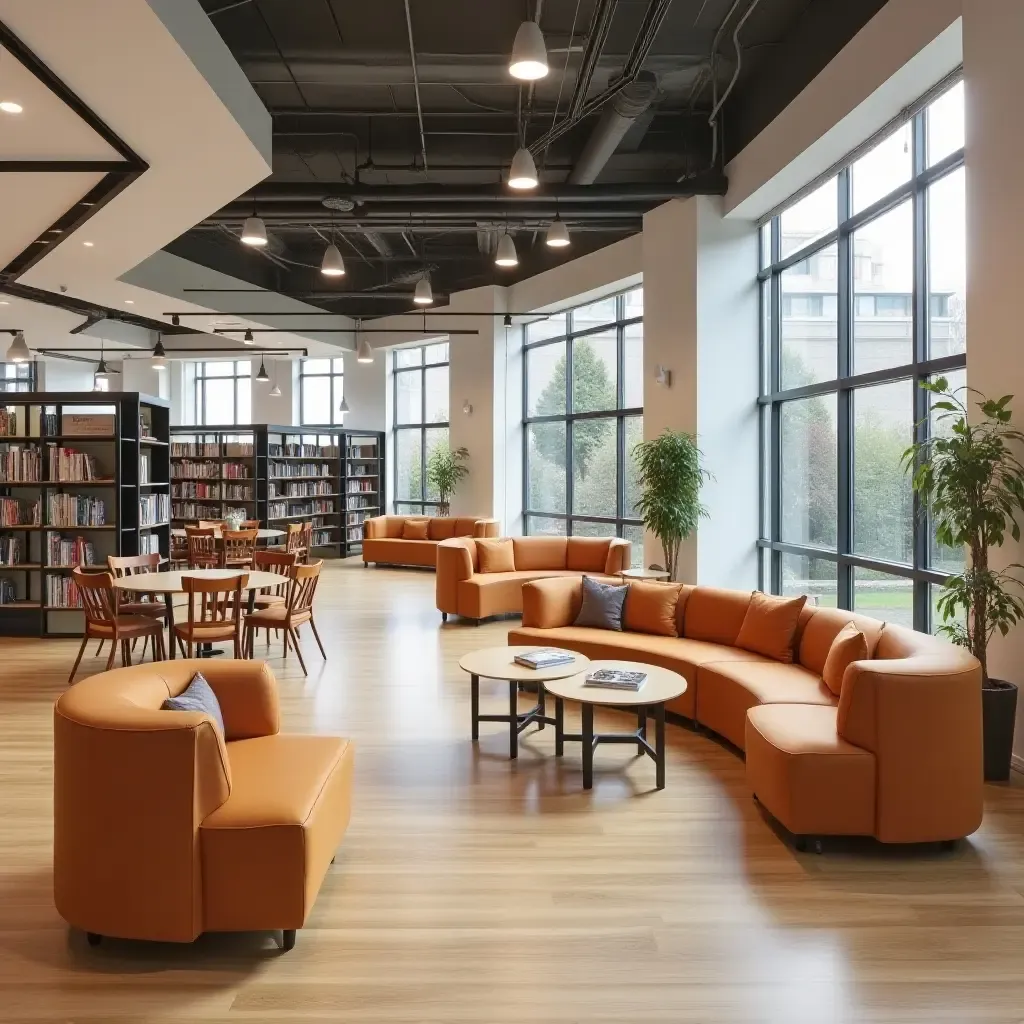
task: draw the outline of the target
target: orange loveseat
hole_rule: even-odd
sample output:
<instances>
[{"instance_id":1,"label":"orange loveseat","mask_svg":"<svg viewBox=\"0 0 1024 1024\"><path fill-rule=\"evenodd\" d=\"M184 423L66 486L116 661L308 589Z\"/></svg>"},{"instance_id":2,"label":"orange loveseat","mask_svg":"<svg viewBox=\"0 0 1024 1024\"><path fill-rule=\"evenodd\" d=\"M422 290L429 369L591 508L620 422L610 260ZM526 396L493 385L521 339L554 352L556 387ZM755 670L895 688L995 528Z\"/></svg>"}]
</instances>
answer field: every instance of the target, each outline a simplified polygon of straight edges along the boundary
<instances>
[{"instance_id":1,"label":"orange loveseat","mask_svg":"<svg viewBox=\"0 0 1024 1024\"><path fill-rule=\"evenodd\" d=\"M976 831L983 817L983 792L980 664L968 652L939 638L842 610L804 607L793 642L791 663L777 662L734 646L752 596L748 593L704 587L683 587L676 606L677 637L573 627L581 601L581 584L574 580L542 580L523 587L523 624L509 633L508 644L565 647L596 659L624 659L659 665L684 675L688 691L666 708L703 725L745 751L747 780L763 807L795 836L869 835L888 843L953 841ZM850 621L865 635L870 657L847 666L838 698L822 682L824 665L835 636Z\"/></svg>"},{"instance_id":2,"label":"orange loveseat","mask_svg":"<svg viewBox=\"0 0 1024 1024\"><path fill-rule=\"evenodd\" d=\"M496 519L471 517L435 517L392 515L385 515L364 520L362 554L365 565L371 563L411 566L436 567L436 548L441 541L455 537L498 537L499 523ZM426 539L405 539L403 533L407 522L426 526Z\"/></svg>"},{"instance_id":3,"label":"orange loveseat","mask_svg":"<svg viewBox=\"0 0 1024 1024\"><path fill-rule=\"evenodd\" d=\"M445 621L449 613L477 621L491 616L522 612L522 584L535 580L550 577L570 577L578 582L584 574L597 577L605 582L619 582L615 574L630 567L630 541L618 538L561 537L535 536L511 538L515 570L499 572L481 572L479 554L475 540L458 538L442 542L437 549L436 605Z\"/></svg>"},{"instance_id":4,"label":"orange loveseat","mask_svg":"<svg viewBox=\"0 0 1024 1024\"><path fill-rule=\"evenodd\" d=\"M280 734L277 688L269 667L258 661L176 660L99 673L69 688L56 703L54 715L54 893L57 910L68 923L87 932L92 944L102 936L188 943L205 931L283 930L286 950L306 920L350 818L354 749L348 740L329 736ZM205 713L160 710L167 697L184 691L196 672L203 673L217 696L224 720L225 736Z\"/></svg>"}]
</instances>

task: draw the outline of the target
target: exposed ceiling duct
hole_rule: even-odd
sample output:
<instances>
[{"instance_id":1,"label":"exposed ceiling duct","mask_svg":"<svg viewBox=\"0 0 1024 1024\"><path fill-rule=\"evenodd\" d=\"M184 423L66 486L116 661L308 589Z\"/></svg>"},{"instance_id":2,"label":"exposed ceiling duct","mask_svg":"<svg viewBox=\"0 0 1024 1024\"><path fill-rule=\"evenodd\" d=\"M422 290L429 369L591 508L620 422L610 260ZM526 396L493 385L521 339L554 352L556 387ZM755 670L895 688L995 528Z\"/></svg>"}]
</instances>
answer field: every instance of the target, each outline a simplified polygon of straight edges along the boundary
<instances>
[{"instance_id":1,"label":"exposed ceiling duct","mask_svg":"<svg viewBox=\"0 0 1024 1024\"><path fill-rule=\"evenodd\" d=\"M569 177L569 182L574 185L590 185L595 181L637 118L647 111L658 95L658 79L652 72L641 71L635 80L618 92L608 103L586 142L579 158Z\"/></svg>"}]
</instances>

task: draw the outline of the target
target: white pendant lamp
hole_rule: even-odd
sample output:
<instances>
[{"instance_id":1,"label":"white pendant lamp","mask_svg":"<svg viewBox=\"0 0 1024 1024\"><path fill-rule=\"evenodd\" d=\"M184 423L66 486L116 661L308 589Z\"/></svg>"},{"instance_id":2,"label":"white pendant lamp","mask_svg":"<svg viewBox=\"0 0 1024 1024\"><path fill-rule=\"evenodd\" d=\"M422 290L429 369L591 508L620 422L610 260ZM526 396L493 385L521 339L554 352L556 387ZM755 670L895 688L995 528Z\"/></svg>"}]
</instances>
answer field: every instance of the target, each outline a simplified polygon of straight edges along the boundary
<instances>
[{"instance_id":1,"label":"white pendant lamp","mask_svg":"<svg viewBox=\"0 0 1024 1024\"><path fill-rule=\"evenodd\" d=\"M259 247L265 246L268 242L265 225L262 219L258 216L254 214L246 219L243 226L240 238L242 243L250 246Z\"/></svg>"},{"instance_id":2,"label":"white pendant lamp","mask_svg":"<svg viewBox=\"0 0 1024 1024\"><path fill-rule=\"evenodd\" d=\"M325 250L321 266L321 273L326 276L337 277L343 276L346 272L344 262L341 254L337 246L332 243Z\"/></svg>"},{"instance_id":3,"label":"white pendant lamp","mask_svg":"<svg viewBox=\"0 0 1024 1024\"><path fill-rule=\"evenodd\" d=\"M6 355L6 361L17 364L25 363L30 361L32 357L24 336L23 332L20 330L14 333L13 339Z\"/></svg>"},{"instance_id":4,"label":"white pendant lamp","mask_svg":"<svg viewBox=\"0 0 1024 1024\"><path fill-rule=\"evenodd\" d=\"M546 235L546 245L553 248L559 248L566 247L570 245L569 231L565 223L556 215L555 220L550 225Z\"/></svg>"},{"instance_id":5,"label":"white pendant lamp","mask_svg":"<svg viewBox=\"0 0 1024 1024\"><path fill-rule=\"evenodd\" d=\"M350 410L347 401L343 395L340 403L338 408L338 412L342 414L348 413Z\"/></svg>"},{"instance_id":6,"label":"white pendant lamp","mask_svg":"<svg viewBox=\"0 0 1024 1024\"><path fill-rule=\"evenodd\" d=\"M539 25L533 21L525 21L520 26L516 34L509 66L509 72L517 80L532 81L545 77L549 70L545 42Z\"/></svg>"},{"instance_id":7,"label":"white pendant lamp","mask_svg":"<svg viewBox=\"0 0 1024 1024\"><path fill-rule=\"evenodd\" d=\"M261 356L261 364L255 379L260 382L269 382L269 375L265 367L265 364Z\"/></svg>"},{"instance_id":8,"label":"white pendant lamp","mask_svg":"<svg viewBox=\"0 0 1024 1024\"><path fill-rule=\"evenodd\" d=\"M357 361L361 363L373 363L373 354L371 348L367 339L360 337L357 344Z\"/></svg>"},{"instance_id":9,"label":"white pendant lamp","mask_svg":"<svg viewBox=\"0 0 1024 1024\"><path fill-rule=\"evenodd\" d=\"M431 305L433 301L432 289L428 278L422 278L416 285L413 299L414 303L421 305Z\"/></svg>"},{"instance_id":10,"label":"white pendant lamp","mask_svg":"<svg viewBox=\"0 0 1024 1024\"><path fill-rule=\"evenodd\" d=\"M512 238L506 231L501 237L498 243L495 260L496 265L502 267L513 267L519 264L516 249Z\"/></svg>"},{"instance_id":11,"label":"white pendant lamp","mask_svg":"<svg viewBox=\"0 0 1024 1024\"><path fill-rule=\"evenodd\" d=\"M275 383L269 393L269 397L280 397L282 393L280 387Z\"/></svg>"},{"instance_id":12,"label":"white pendant lamp","mask_svg":"<svg viewBox=\"0 0 1024 1024\"><path fill-rule=\"evenodd\" d=\"M162 343L162 339L158 339L153 351L151 358L151 366L156 369L166 369L167 365L167 359L165 350Z\"/></svg>"},{"instance_id":13,"label":"white pendant lamp","mask_svg":"<svg viewBox=\"0 0 1024 1024\"><path fill-rule=\"evenodd\" d=\"M508 179L509 187L518 190L528 190L536 188L539 182L535 163L532 155L526 147L519 147L512 161Z\"/></svg>"}]
</instances>

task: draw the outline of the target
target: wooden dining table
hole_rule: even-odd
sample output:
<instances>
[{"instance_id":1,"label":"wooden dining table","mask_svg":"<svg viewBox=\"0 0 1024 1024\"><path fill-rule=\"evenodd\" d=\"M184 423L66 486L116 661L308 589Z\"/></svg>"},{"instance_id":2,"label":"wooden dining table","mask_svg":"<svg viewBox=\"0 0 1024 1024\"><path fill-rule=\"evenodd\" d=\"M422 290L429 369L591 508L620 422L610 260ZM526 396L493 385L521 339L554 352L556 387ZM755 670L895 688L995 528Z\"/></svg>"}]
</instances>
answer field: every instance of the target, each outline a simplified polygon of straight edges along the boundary
<instances>
[{"instance_id":1,"label":"wooden dining table","mask_svg":"<svg viewBox=\"0 0 1024 1024\"><path fill-rule=\"evenodd\" d=\"M278 539L285 536L285 531L271 528L259 528L257 531L257 540L267 540ZM176 528L171 530L171 536L177 538L185 538L187 535L185 530L181 528ZM215 537L219 540L221 535L219 527L212 527L215 531Z\"/></svg>"},{"instance_id":2,"label":"wooden dining table","mask_svg":"<svg viewBox=\"0 0 1024 1024\"><path fill-rule=\"evenodd\" d=\"M202 579L232 579L244 575L249 577L244 589L249 593L247 611L250 615L254 609L257 592L290 583L290 576L265 571L228 569L189 569L180 571L166 571L137 574L116 579L113 584L120 590L135 594L163 595L167 614L169 658L175 659L173 596L186 593L181 579L186 576ZM209 657L223 652L213 650L211 644L201 644L198 657Z\"/></svg>"}]
</instances>

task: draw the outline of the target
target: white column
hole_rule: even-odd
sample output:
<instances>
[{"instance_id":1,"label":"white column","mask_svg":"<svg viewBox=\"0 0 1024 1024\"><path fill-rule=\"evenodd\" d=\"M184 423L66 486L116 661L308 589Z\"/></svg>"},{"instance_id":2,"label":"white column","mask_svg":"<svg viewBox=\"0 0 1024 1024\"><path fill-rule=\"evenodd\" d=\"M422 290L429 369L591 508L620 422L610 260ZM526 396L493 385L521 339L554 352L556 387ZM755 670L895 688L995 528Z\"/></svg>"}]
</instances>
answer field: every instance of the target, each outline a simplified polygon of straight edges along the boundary
<instances>
[{"instance_id":1,"label":"white column","mask_svg":"<svg viewBox=\"0 0 1024 1024\"><path fill-rule=\"evenodd\" d=\"M132 358L122 360L122 373L119 390L130 392L139 392L156 397L170 398L169 370L165 369L161 370L154 367L148 358Z\"/></svg>"}]
</instances>

